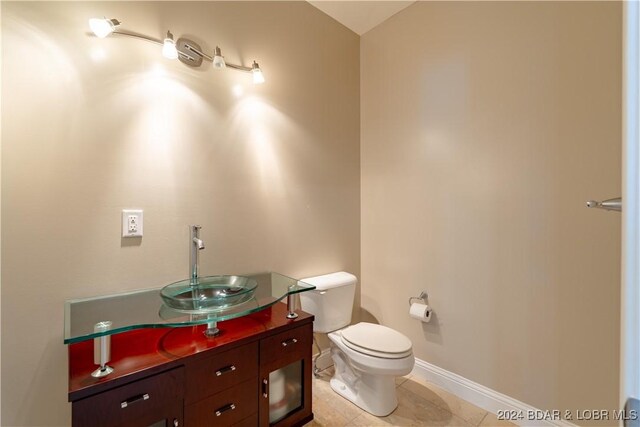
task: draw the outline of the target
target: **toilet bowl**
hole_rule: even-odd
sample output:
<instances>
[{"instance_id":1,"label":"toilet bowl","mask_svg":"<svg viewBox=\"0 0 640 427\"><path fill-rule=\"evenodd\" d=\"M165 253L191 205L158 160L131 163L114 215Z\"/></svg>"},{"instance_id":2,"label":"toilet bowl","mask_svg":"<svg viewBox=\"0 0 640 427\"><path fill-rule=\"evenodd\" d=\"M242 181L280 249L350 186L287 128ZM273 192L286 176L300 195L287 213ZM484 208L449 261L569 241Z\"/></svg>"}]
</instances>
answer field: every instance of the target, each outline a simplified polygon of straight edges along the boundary
<instances>
[{"instance_id":1,"label":"toilet bowl","mask_svg":"<svg viewBox=\"0 0 640 427\"><path fill-rule=\"evenodd\" d=\"M330 382L331 388L337 393L371 414L378 416L387 416L397 407L395 377L408 374L413 368L415 361L412 351L412 343L406 336L386 326L363 322L349 326L356 283L356 277L344 271L300 280L316 286L315 290L300 294L302 309L315 315L314 332L327 332L331 343L331 356L334 362L335 372Z\"/></svg>"},{"instance_id":2,"label":"toilet bowl","mask_svg":"<svg viewBox=\"0 0 640 427\"><path fill-rule=\"evenodd\" d=\"M331 354L334 361L335 373L330 382L331 388L336 392L371 414L378 416L385 416L391 413L397 406L397 400L395 384L395 377L408 374L413 368L415 361L410 340L398 332L385 326L362 322L328 334L332 345ZM390 345L390 341L395 341L395 347Z\"/></svg>"}]
</instances>

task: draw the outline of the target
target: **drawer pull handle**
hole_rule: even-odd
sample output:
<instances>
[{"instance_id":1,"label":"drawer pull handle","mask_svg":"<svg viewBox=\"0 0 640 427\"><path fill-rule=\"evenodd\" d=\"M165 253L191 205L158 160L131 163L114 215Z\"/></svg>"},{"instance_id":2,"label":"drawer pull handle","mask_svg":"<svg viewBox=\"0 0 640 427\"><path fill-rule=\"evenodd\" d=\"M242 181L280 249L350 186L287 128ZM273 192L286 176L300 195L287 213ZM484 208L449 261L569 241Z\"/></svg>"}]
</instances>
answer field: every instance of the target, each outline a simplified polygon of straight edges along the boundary
<instances>
[{"instance_id":1,"label":"drawer pull handle","mask_svg":"<svg viewBox=\"0 0 640 427\"><path fill-rule=\"evenodd\" d=\"M149 394L145 393L126 400L122 402L121 403L121 409L123 409L135 403L147 400L150 398Z\"/></svg>"},{"instance_id":2,"label":"drawer pull handle","mask_svg":"<svg viewBox=\"0 0 640 427\"><path fill-rule=\"evenodd\" d=\"M283 347L287 347L288 345L297 343L299 341L296 338L292 338L287 340L281 342L281 343Z\"/></svg>"},{"instance_id":3,"label":"drawer pull handle","mask_svg":"<svg viewBox=\"0 0 640 427\"><path fill-rule=\"evenodd\" d=\"M264 398L267 398L268 396L268 381L267 379L263 379L262 382L262 394Z\"/></svg>"},{"instance_id":4,"label":"drawer pull handle","mask_svg":"<svg viewBox=\"0 0 640 427\"><path fill-rule=\"evenodd\" d=\"M231 372L236 370L236 368L234 365L230 365L225 367L224 367L216 371L215 374L216 376L220 376L226 373Z\"/></svg>"},{"instance_id":5,"label":"drawer pull handle","mask_svg":"<svg viewBox=\"0 0 640 427\"><path fill-rule=\"evenodd\" d=\"M234 410L236 408L235 404L232 403L224 406L215 411L215 415L218 417L222 415L225 412L230 410Z\"/></svg>"}]
</instances>

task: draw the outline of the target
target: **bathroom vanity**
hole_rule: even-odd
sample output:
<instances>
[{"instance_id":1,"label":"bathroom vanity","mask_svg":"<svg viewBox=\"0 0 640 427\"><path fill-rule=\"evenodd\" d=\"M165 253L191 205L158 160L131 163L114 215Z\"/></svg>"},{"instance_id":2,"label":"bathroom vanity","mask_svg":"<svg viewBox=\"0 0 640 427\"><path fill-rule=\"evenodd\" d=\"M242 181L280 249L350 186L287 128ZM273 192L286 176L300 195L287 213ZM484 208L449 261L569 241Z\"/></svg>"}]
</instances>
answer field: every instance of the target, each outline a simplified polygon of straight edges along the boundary
<instances>
[{"instance_id":1,"label":"bathroom vanity","mask_svg":"<svg viewBox=\"0 0 640 427\"><path fill-rule=\"evenodd\" d=\"M313 316L299 310L291 317L291 308L279 301L284 297L314 288L273 273L259 277L260 285L254 300L244 304L244 310L235 309L203 315L168 314L159 299L137 293L129 294L138 308L148 302L146 317L156 313L156 324L141 322L142 318L127 310L131 298L119 298L106 304L101 300L76 300L68 303L65 341L69 344L69 400L72 404L72 422L74 427L149 426L269 426L294 426L303 425L313 419L311 382L312 364ZM103 336L105 332L89 332L89 324L95 324L97 319L116 318L113 310L121 302L121 314L130 316L128 321L115 324L111 330L111 356L108 364L114 371L97 379L90 374L96 369L94 358L94 339ZM204 334L214 320L221 333L214 337L208 337ZM288 292L281 293L284 285Z\"/></svg>"}]
</instances>

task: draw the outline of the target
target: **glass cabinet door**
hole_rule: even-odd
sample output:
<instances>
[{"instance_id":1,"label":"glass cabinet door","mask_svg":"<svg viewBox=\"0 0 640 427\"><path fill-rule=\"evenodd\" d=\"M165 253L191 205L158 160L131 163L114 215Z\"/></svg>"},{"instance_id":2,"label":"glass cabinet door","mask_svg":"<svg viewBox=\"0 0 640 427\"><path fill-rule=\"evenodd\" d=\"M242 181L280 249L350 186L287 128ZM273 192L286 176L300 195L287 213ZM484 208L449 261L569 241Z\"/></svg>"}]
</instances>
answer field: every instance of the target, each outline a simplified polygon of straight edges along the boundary
<instances>
[{"instance_id":1,"label":"glass cabinet door","mask_svg":"<svg viewBox=\"0 0 640 427\"><path fill-rule=\"evenodd\" d=\"M274 424L286 417L290 413L303 407L303 392L302 387L303 383L302 360L299 360L269 373L269 424Z\"/></svg>"},{"instance_id":2,"label":"glass cabinet door","mask_svg":"<svg viewBox=\"0 0 640 427\"><path fill-rule=\"evenodd\" d=\"M312 406L312 379L311 358L313 333L311 322L301 326L292 328L260 340L260 376L261 388L260 393L259 416L260 426L288 427L294 425L302 425L313 419Z\"/></svg>"}]
</instances>

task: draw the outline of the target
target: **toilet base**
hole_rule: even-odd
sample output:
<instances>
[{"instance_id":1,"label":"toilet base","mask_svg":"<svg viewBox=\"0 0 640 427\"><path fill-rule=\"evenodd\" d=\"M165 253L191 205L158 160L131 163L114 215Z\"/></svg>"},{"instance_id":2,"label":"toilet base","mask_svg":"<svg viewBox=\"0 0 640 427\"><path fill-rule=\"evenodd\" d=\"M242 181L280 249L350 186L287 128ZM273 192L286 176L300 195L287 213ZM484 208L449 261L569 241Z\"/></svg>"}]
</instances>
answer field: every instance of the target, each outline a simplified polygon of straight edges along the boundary
<instances>
[{"instance_id":1,"label":"toilet base","mask_svg":"<svg viewBox=\"0 0 640 427\"><path fill-rule=\"evenodd\" d=\"M349 362L348 358L345 353L336 346L332 346L331 350L331 354L334 361L335 372L333 377L330 381L331 388L337 393L346 399L373 415L382 417L388 415L396 409L398 403L397 400L395 382L395 376L391 375L370 374L354 368Z\"/></svg>"},{"instance_id":2,"label":"toilet base","mask_svg":"<svg viewBox=\"0 0 640 427\"><path fill-rule=\"evenodd\" d=\"M334 362L335 372L330 382L331 388L341 396L373 415L381 417L388 415L395 410L398 404L396 392L395 378L410 373L414 365L415 359L412 353L400 358L384 358L361 353L347 346L342 339L342 332L338 330L328 334L331 344L331 356Z\"/></svg>"},{"instance_id":3,"label":"toilet base","mask_svg":"<svg viewBox=\"0 0 640 427\"><path fill-rule=\"evenodd\" d=\"M362 382L358 386L357 392L343 381L339 378L334 377L330 381L331 388L338 394L372 415L383 417L388 415L394 411L398 405L395 387L395 381L393 377L389 381L385 381L386 384L376 384L373 388L369 386L363 386Z\"/></svg>"}]
</instances>

